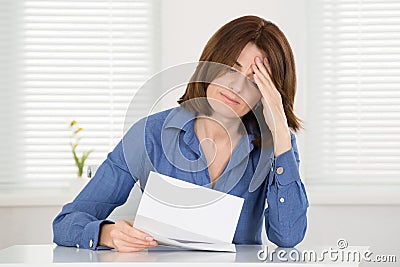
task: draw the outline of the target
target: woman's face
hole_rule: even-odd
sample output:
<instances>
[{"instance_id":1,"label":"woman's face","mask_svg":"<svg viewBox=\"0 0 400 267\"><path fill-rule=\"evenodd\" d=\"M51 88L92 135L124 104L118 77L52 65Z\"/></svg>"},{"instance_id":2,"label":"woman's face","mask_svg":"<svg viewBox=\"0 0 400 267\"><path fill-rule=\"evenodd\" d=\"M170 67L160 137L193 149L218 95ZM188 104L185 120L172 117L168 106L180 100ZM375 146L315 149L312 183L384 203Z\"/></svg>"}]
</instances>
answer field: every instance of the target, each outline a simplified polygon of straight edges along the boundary
<instances>
[{"instance_id":1,"label":"woman's face","mask_svg":"<svg viewBox=\"0 0 400 267\"><path fill-rule=\"evenodd\" d=\"M261 95L254 81L251 65L255 63L255 58L257 57L264 58L266 54L253 43L248 43L241 52L233 67L231 67L221 76L215 79L209 85L206 93L207 99L214 112L225 117L236 118L244 116L247 113L260 101Z\"/></svg>"}]
</instances>

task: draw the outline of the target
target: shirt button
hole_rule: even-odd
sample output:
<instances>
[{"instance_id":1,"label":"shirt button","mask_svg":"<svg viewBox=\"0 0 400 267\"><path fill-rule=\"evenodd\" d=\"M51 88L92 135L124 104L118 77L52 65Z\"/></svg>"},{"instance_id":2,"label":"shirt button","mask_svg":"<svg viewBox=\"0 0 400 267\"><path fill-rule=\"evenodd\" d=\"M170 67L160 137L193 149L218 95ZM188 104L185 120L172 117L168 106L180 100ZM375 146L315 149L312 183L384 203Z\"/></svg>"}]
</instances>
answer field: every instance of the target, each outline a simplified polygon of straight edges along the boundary
<instances>
[{"instance_id":1,"label":"shirt button","mask_svg":"<svg viewBox=\"0 0 400 267\"><path fill-rule=\"evenodd\" d=\"M282 197L278 200L282 203L286 202L284 201L286 200Z\"/></svg>"},{"instance_id":2,"label":"shirt button","mask_svg":"<svg viewBox=\"0 0 400 267\"><path fill-rule=\"evenodd\" d=\"M89 245L91 249L93 246L93 241L92 239L89 241Z\"/></svg>"},{"instance_id":3,"label":"shirt button","mask_svg":"<svg viewBox=\"0 0 400 267\"><path fill-rule=\"evenodd\" d=\"M284 170L283 167L278 167L276 171L278 175L279 174L282 174Z\"/></svg>"}]
</instances>

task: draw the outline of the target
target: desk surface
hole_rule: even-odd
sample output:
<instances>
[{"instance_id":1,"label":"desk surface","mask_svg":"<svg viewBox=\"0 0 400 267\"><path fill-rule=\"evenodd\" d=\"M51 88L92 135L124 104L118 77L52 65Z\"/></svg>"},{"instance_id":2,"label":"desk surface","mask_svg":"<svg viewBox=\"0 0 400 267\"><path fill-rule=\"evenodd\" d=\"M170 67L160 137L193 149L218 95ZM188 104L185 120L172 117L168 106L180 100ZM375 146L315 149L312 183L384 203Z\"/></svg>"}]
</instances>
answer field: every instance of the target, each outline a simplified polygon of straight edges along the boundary
<instances>
[{"instance_id":1,"label":"desk surface","mask_svg":"<svg viewBox=\"0 0 400 267\"><path fill-rule=\"evenodd\" d=\"M93 266L100 262L102 267L106 266L125 265L166 266L174 266L178 265L187 266L188 262L191 265L204 266L206 262L208 266L224 266L228 265L241 266L257 265L264 262L258 259L258 252L264 247L257 245L236 245L237 253L180 250L161 246L152 249L131 253L120 253L108 250L94 251L72 247L62 247L54 245L16 245L0 250L0 265L5 264L15 266L35 264L33 265L50 265L57 262L57 266L69 266L79 264L79 266ZM268 262L269 266L277 266L281 267L288 266L300 266L304 267L309 266L332 266L332 263L318 263L293 262L289 263L275 262ZM341 264L337 263L333 266L358 266L358 263L346 264Z\"/></svg>"}]
</instances>

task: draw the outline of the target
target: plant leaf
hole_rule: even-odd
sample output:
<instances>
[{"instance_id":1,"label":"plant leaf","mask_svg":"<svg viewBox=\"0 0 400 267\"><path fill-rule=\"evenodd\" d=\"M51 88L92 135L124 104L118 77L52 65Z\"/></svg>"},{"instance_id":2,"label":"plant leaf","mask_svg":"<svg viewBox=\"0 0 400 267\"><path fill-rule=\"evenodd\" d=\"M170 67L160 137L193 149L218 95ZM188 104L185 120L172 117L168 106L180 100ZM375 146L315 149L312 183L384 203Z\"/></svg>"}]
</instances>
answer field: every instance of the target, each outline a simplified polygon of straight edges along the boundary
<instances>
[{"instance_id":1,"label":"plant leaf","mask_svg":"<svg viewBox=\"0 0 400 267\"><path fill-rule=\"evenodd\" d=\"M74 134L76 134L83 130L83 128L79 127L78 129L74 131Z\"/></svg>"},{"instance_id":2,"label":"plant leaf","mask_svg":"<svg viewBox=\"0 0 400 267\"><path fill-rule=\"evenodd\" d=\"M76 154L75 149L72 150L74 161L75 159L75 164L79 169L80 162L78 156Z\"/></svg>"}]
</instances>

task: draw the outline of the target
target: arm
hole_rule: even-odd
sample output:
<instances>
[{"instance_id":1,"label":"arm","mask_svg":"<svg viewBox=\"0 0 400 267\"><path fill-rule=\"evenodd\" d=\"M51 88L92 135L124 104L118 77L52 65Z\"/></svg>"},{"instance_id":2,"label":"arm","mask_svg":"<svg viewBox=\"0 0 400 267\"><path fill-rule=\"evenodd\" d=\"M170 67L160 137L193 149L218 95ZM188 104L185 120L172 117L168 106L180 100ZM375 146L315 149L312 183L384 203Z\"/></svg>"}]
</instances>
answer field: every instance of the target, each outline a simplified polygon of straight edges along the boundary
<instances>
[{"instance_id":1,"label":"arm","mask_svg":"<svg viewBox=\"0 0 400 267\"><path fill-rule=\"evenodd\" d=\"M306 215L308 204L307 198L303 183L301 181L299 171L299 165L300 161L295 136L291 132L291 143L292 147L287 151L275 157L269 175L268 180L267 199L268 207L265 211L265 222L266 232L269 240L279 246L284 247L293 247L302 241L304 237L307 225L307 220Z\"/></svg>"},{"instance_id":2,"label":"arm","mask_svg":"<svg viewBox=\"0 0 400 267\"><path fill-rule=\"evenodd\" d=\"M257 57L252 66L254 73L254 78L260 90L262 96L261 101L263 105L263 112L265 120L273 136L274 148L274 159L268 177L267 199L268 207L265 211L265 218L266 230L269 240L281 247L292 247L298 244L304 237L307 223L306 214L308 203L304 187L301 181L299 173L299 159L295 136L289 130L289 129L281 94L277 89L270 76L270 67L266 58L262 59Z\"/></svg>"},{"instance_id":3,"label":"arm","mask_svg":"<svg viewBox=\"0 0 400 267\"><path fill-rule=\"evenodd\" d=\"M61 211L53 221L54 242L59 245L68 246L78 246L82 248L97 249L112 247L117 248L116 241L123 239L129 241L124 243L130 245L133 243L143 245L142 239L146 239L148 235L132 227L132 223L120 221L115 224L106 219L115 208L125 203L136 180L145 177L145 152L143 128L145 124L141 121L133 126L107 158L101 165L95 175L88 184L71 203L66 204ZM127 160L131 163L128 168ZM134 149L134 153L129 152Z\"/></svg>"},{"instance_id":4,"label":"arm","mask_svg":"<svg viewBox=\"0 0 400 267\"><path fill-rule=\"evenodd\" d=\"M99 233L101 225L112 223L112 222L105 220L112 211L118 206L122 205L127 199L135 181L130 174L124 162L121 141L114 150L101 165L95 175L88 184L71 203L66 204L54 220L53 224L54 242L59 245L68 246L78 246L82 248L86 248L97 249Z\"/></svg>"}]
</instances>

